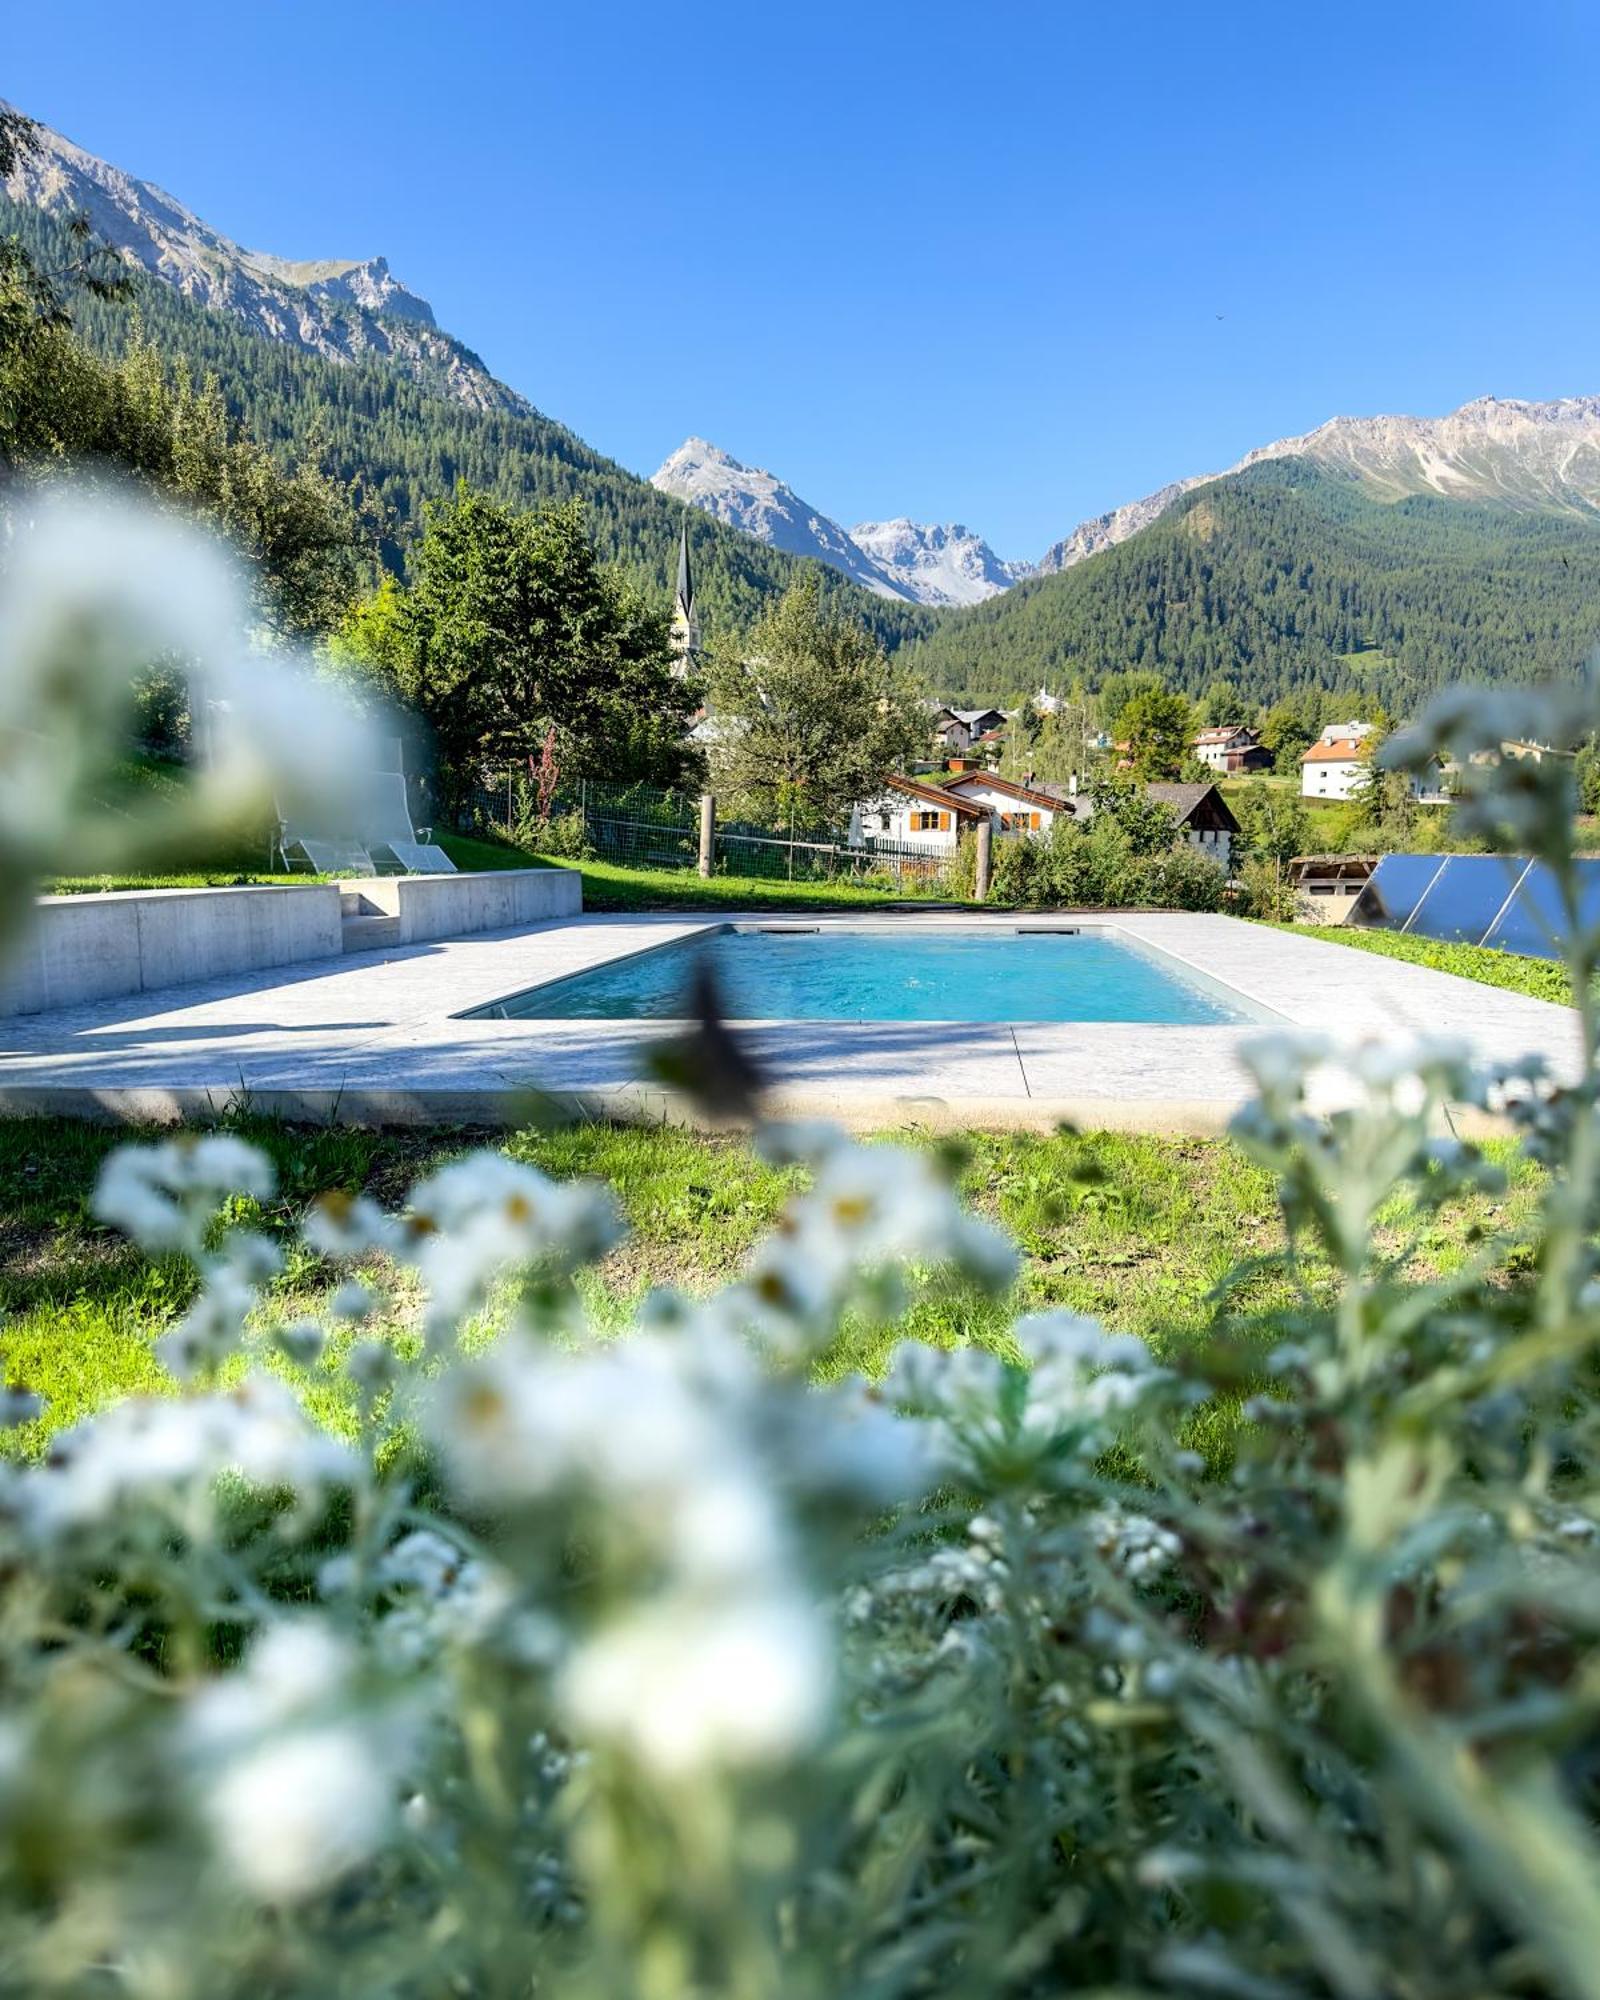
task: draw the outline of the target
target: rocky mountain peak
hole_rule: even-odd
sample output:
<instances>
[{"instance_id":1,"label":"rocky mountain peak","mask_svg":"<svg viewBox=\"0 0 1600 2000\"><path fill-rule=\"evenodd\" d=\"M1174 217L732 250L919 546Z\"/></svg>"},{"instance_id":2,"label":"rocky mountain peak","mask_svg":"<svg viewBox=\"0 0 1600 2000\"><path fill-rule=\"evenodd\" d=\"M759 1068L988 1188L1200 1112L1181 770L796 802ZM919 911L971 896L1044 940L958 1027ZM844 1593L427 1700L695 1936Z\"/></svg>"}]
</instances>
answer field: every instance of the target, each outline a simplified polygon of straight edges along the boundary
<instances>
[{"instance_id":1,"label":"rocky mountain peak","mask_svg":"<svg viewBox=\"0 0 1600 2000\"><path fill-rule=\"evenodd\" d=\"M711 441L693 435L674 451L652 477L654 484L745 533L788 552L823 561L879 595L930 605L973 604L1007 587L1027 566L1004 564L982 540L958 524L922 524L903 517L888 521L862 523L849 531L804 500L773 473L745 465Z\"/></svg>"},{"instance_id":2,"label":"rocky mountain peak","mask_svg":"<svg viewBox=\"0 0 1600 2000\"><path fill-rule=\"evenodd\" d=\"M95 234L130 264L202 304L229 313L257 332L342 363L374 356L393 361L439 392L477 408L527 409L526 402L494 378L468 349L439 329L429 303L395 279L384 257L297 261L246 248L212 228L168 192L97 157L46 126L36 124L37 148L23 154L2 187L9 199L61 216L85 215Z\"/></svg>"}]
</instances>

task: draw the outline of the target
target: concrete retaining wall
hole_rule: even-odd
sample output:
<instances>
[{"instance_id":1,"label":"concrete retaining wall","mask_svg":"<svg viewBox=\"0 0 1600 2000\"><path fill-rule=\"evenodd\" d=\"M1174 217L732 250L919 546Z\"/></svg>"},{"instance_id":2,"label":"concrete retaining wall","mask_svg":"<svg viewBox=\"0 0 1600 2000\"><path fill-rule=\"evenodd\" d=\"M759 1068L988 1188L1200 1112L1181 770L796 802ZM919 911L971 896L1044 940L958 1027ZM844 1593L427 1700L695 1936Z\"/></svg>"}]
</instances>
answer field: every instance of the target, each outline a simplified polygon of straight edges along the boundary
<instances>
[{"instance_id":1,"label":"concrete retaining wall","mask_svg":"<svg viewBox=\"0 0 1600 2000\"><path fill-rule=\"evenodd\" d=\"M207 889L175 889L40 897L20 951L0 982L0 1017L34 1013L100 999L340 953L342 947L337 883Z\"/></svg>"},{"instance_id":2,"label":"concrete retaining wall","mask_svg":"<svg viewBox=\"0 0 1600 2000\"><path fill-rule=\"evenodd\" d=\"M398 918L398 945L532 924L582 912L582 877L574 870L540 869L448 875L362 879L358 885L330 883L115 892L38 898L31 929L0 983L0 1018L37 1012L342 953L341 894L357 886L364 905Z\"/></svg>"},{"instance_id":3,"label":"concrete retaining wall","mask_svg":"<svg viewBox=\"0 0 1600 2000\"><path fill-rule=\"evenodd\" d=\"M361 880L358 886L363 905L399 919L398 943L403 944L522 926L582 912L582 878L576 870L548 868L439 875L400 876Z\"/></svg>"}]
</instances>

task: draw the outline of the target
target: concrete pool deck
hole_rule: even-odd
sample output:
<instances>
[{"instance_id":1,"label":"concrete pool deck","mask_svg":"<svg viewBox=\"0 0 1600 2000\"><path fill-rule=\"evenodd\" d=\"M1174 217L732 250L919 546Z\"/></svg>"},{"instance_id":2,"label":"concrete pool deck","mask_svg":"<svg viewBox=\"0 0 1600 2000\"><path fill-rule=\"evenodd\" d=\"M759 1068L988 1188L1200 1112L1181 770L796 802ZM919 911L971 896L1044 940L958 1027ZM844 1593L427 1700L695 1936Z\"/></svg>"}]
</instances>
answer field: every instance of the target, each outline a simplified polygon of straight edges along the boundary
<instances>
[{"instance_id":1,"label":"concrete pool deck","mask_svg":"<svg viewBox=\"0 0 1600 2000\"><path fill-rule=\"evenodd\" d=\"M0 1022L0 1116L44 1113L132 1120L206 1116L239 1104L289 1118L371 1123L506 1123L527 1117L531 1091L591 1115L692 1119L691 1108L649 1078L647 1045L682 1030L671 1022L460 1019L464 1010L726 922L905 929L1078 925L1099 928L1174 957L1298 1028L1323 1031L1341 1042L1460 1035L1488 1060L1542 1053L1558 1071L1570 1071L1577 1038L1572 1011L1396 960L1219 916L1174 913L916 914L889 911L845 916L743 911L686 915L593 915L228 977ZM828 1115L860 1129L916 1122L936 1127L1050 1128L1064 1119L1106 1129L1215 1133L1251 1092L1238 1053L1262 1026L800 1022L754 1023L739 1033L770 1084L769 1107L777 1115Z\"/></svg>"}]
</instances>

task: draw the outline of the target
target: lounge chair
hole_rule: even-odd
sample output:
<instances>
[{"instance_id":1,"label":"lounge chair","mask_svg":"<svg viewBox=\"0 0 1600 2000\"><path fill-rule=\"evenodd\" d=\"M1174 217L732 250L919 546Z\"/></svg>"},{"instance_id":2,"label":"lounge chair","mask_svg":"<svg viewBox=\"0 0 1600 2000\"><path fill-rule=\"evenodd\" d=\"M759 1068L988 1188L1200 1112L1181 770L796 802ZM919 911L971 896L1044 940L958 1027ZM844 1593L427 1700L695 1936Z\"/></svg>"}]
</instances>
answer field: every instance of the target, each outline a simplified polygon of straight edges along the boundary
<instances>
[{"instance_id":1,"label":"lounge chair","mask_svg":"<svg viewBox=\"0 0 1600 2000\"><path fill-rule=\"evenodd\" d=\"M366 829L368 846L393 856L403 870L413 873L456 873L449 856L430 840L431 828L415 829L411 820L404 774L384 772L369 777L366 805L369 823Z\"/></svg>"},{"instance_id":2,"label":"lounge chair","mask_svg":"<svg viewBox=\"0 0 1600 2000\"><path fill-rule=\"evenodd\" d=\"M280 816L276 834L276 853L287 872L291 867L291 855L297 853L303 856L313 872L329 875L352 874L371 877L377 874L377 867L366 847L353 839L299 832Z\"/></svg>"}]
</instances>

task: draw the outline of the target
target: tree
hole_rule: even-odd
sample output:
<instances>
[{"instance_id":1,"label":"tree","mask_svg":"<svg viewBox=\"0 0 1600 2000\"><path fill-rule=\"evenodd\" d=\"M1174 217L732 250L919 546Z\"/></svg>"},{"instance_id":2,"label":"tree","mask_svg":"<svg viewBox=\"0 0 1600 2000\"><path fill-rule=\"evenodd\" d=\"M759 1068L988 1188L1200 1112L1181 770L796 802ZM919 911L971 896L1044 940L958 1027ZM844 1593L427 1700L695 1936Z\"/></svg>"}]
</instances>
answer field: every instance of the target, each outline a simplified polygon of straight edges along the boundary
<instances>
[{"instance_id":1,"label":"tree","mask_svg":"<svg viewBox=\"0 0 1600 2000\"><path fill-rule=\"evenodd\" d=\"M1150 798L1144 786L1124 776L1105 775L1093 780L1088 795L1095 809L1091 827L1113 822L1125 840L1128 853L1135 858L1148 858L1172 848L1178 837L1177 816L1166 806Z\"/></svg>"},{"instance_id":2,"label":"tree","mask_svg":"<svg viewBox=\"0 0 1600 2000\"><path fill-rule=\"evenodd\" d=\"M1194 727L1190 705L1182 695L1165 689L1151 689L1135 695L1122 710L1115 727L1119 741L1127 741L1127 753L1136 775L1148 779L1167 779L1177 777L1189 752Z\"/></svg>"},{"instance_id":3,"label":"tree","mask_svg":"<svg viewBox=\"0 0 1600 2000\"><path fill-rule=\"evenodd\" d=\"M927 724L919 686L891 662L860 623L823 603L815 577L799 579L756 627L746 647L714 653L709 679L709 698L718 733L712 756L714 786L742 813L771 825L818 833L838 826L856 801L877 795L886 779L923 749Z\"/></svg>"},{"instance_id":4,"label":"tree","mask_svg":"<svg viewBox=\"0 0 1600 2000\"><path fill-rule=\"evenodd\" d=\"M693 760L684 740L684 686L673 678L668 617L597 557L578 502L521 512L461 486L450 500L429 507L424 534L411 555L407 588L383 587L340 632L340 656L384 679L430 731L444 800L456 807L487 770L536 756L552 727L565 774L669 784L682 780Z\"/></svg>"},{"instance_id":5,"label":"tree","mask_svg":"<svg viewBox=\"0 0 1600 2000\"><path fill-rule=\"evenodd\" d=\"M1320 688L1306 688L1284 697L1270 707L1262 724L1262 743L1274 755L1275 769L1284 774L1297 774L1302 753L1316 741L1324 725L1325 696Z\"/></svg>"},{"instance_id":6,"label":"tree","mask_svg":"<svg viewBox=\"0 0 1600 2000\"><path fill-rule=\"evenodd\" d=\"M1241 857L1248 856L1282 864L1308 851L1311 827L1310 816L1297 793L1258 780L1249 784L1235 807L1240 831L1234 846Z\"/></svg>"},{"instance_id":7,"label":"tree","mask_svg":"<svg viewBox=\"0 0 1600 2000\"><path fill-rule=\"evenodd\" d=\"M1580 811L1589 816L1600 812L1600 744L1592 735L1577 750L1574 765L1574 778Z\"/></svg>"}]
</instances>

